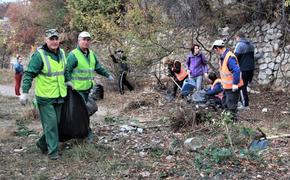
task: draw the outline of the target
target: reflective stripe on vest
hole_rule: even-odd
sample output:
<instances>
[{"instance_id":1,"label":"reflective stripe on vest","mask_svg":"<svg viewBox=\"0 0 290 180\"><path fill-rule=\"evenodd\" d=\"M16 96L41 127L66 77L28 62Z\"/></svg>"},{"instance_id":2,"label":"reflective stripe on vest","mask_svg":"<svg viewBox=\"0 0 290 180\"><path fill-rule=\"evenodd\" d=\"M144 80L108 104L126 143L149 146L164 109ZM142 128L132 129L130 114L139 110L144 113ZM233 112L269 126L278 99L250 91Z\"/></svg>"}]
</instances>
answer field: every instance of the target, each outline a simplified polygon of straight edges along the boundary
<instances>
[{"instance_id":1,"label":"reflective stripe on vest","mask_svg":"<svg viewBox=\"0 0 290 180\"><path fill-rule=\"evenodd\" d=\"M229 71L228 66L228 61L230 57L234 57L238 65L238 62L236 57L233 53L229 51L226 55L223 61L223 63L222 65L220 61L220 73L221 77L222 85L224 89L232 89L233 81L233 74ZM240 88L243 84L243 81L241 77L241 72L240 74L240 81L238 85Z\"/></svg>"},{"instance_id":2,"label":"reflective stripe on vest","mask_svg":"<svg viewBox=\"0 0 290 180\"><path fill-rule=\"evenodd\" d=\"M212 85L211 84L211 89L212 91L214 87L217 83L221 83L222 82L221 79L216 79ZM219 93L214 96L217 97L222 100L223 96L223 91Z\"/></svg>"},{"instance_id":3,"label":"reflective stripe on vest","mask_svg":"<svg viewBox=\"0 0 290 180\"><path fill-rule=\"evenodd\" d=\"M67 90L65 84L65 80L64 73L66 61L65 54L64 52L61 48L59 54L60 55L59 60L59 62L51 58L51 56L48 56L44 50L42 49L38 49L39 54L40 53L43 64L43 68L40 73L36 76L35 88L35 92L36 96L48 98L52 98L65 97L67 94Z\"/></svg>"},{"instance_id":4,"label":"reflective stripe on vest","mask_svg":"<svg viewBox=\"0 0 290 180\"><path fill-rule=\"evenodd\" d=\"M176 78L180 81L184 80L187 75L188 75L184 68L181 67L181 69L179 73L177 73L179 74L175 73Z\"/></svg>"},{"instance_id":5,"label":"reflective stripe on vest","mask_svg":"<svg viewBox=\"0 0 290 180\"><path fill-rule=\"evenodd\" d=\"M72 52L75 56L77 60L77 67L73 70L72 75L72 82L75 90L87 90L91 88L93 83L95 68L96 60L92 51L90 49L89 52L89 58L86 58L84 54L78 49L74 49Z\"/></svg>"}]
</instances>

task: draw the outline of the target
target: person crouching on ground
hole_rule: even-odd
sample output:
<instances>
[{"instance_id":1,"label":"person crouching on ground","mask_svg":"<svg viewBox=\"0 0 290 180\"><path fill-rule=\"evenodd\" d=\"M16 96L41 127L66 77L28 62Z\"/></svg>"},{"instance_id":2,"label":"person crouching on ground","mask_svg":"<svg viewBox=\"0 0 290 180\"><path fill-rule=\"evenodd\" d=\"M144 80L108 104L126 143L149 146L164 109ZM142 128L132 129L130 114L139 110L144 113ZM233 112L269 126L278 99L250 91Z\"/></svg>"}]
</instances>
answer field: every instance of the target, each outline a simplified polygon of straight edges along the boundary
<instances>
[{"instance_id":1,"label":"person crouching on ground","mask_svg":"<svg viewBox=\"0 0 290 180\"><path fill-rule=\"evenodd\" d=\"M167 65L168 75L169 76L171 77L174 84L173 89L171 96L174 98L176 97L176 95L178 88L181 90L181 88L185 79L188 77L188 73L186 71L182 66L180 62L176 60L174 61L168 58L166 60L165 58L164 64Z\"/></svg>"},{"instance_id":2,"label":"person crouching on ground","mask_svg":"<svg viewBox=\"0 0 290 180\"><path fill-rule=\"evenodd\" d=\"M215 106L221 107L222 105L223 94L223 90L221 82L221 79L217 77L216 73L212 72L210 74L209 72L208 78L211 82L211 86L208 90L207 88L205 95L206 95L206 101Z\"/></svg>"}]
</instances>

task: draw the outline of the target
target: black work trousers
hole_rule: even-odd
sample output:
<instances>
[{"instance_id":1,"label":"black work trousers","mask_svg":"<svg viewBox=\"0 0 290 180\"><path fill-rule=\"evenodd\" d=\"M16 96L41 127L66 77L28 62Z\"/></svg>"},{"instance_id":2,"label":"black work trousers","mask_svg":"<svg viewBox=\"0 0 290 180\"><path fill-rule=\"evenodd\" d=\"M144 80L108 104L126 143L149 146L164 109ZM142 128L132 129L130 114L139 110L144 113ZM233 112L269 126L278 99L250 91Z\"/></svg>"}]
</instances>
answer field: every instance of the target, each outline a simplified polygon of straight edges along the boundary
<instances>
[{"instance_id":1,"label":"black work trousers","mask_svg":"<svg viewBox=\"0 0 290 180\"><path fill-rule=\"evenodd\" d=\"M222 99L223 107L232 114L233 120L233 121L237 121L237 116L236 118L237 111L237 107L240 95L240 90L238 90L234 92L233 93L232 89L225 89L224 92L223 101Z\"/></svg>"},{"instance_id":2,"label":"black work trousers","mask_svg":"<svg viewBox=\"0 0 290 180\"><path fill-rule=\"evenodd\" d=\"M241 89L242 91L243 96L244 100L244 104L242 104L246 107L249 106L249 99L247 89L248 84L251 82L254 74L253 72L255 71L251 70L249 71L242 71L242 77L244 84Z\"/></svg>"},{"instance_id":3,"label":"black work trousers","mask_svg":"<svg viewBox=\"0 0 290 180\"><path fill-rule=\"evenodd\" d=\"M131 91L135 89L134 88L126 78L127 74L126 71L124 71L120 73L119 80L119 90L121 94L124 94L124 85L128 87L127 88Z\"/></svg>"}]
</instances>

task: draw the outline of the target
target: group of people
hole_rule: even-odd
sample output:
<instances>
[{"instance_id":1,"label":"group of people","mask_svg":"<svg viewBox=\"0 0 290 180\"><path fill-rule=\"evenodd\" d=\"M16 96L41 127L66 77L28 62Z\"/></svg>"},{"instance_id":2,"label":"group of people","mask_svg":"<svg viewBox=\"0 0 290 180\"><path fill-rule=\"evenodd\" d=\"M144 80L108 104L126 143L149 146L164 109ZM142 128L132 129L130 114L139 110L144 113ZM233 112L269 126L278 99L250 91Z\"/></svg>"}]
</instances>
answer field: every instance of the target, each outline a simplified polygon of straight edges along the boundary
<instances>
[{"instance_id":1,"label":"group of people","mask_svg":"<svg viewBox=\"0 0 290 180\"><path fill-rule=\"evenodd\" d=\"M44 153L48 155L49 159L55 160L59 158L58 147L59 142L58 127L60 121L61 109L67 94L67 87L69 86L83 97L84 101L87 102L90 91L94 85L95 72L105 77L110 80L114 79L112 75L100 64L96 55L90 48L91 40L91 35L85 31L81 32L78 36L78 46L70 52L66 58L64 50L60 48L60 36L56 29L50 29L45 32L45 43L34 52L24 73L22 84L22 93L20 97L20 104L25 105L28 100L28 93L32 85L33 79L35 79L35 95L43 130L43 134L36 143L37 147ZM89 126L88 141L92 141L93 135L91 128Z\"/></svg>"},{"instance_id":2,"label":"group of people","mask_svg":"<svg viewBox=\"0 0 290 180\"><path fill-rule=\"evenodd\" d=\"M43 134L36 143L37 147L51 159L54 160L59 158L58 147L59 142L58 129L58 125L60 121L61 109L67 94L67 88L68 86L78 92L83 98L86 103L90 92L94 85L95 72L111 80L115 78L100 64L96 55L90 48L91 40L91 35L85 31L81 32L78 36L78 44L76 48L69 52L67 58L63 49L60 48L60 39L59 34L56 29L50 29L45 32L45 43L34 52L24 73L22 87L22 93L20 97L20 103L24 105L28 102L28 93L32 85L33 79L35 79L35 92L37 104L43 129ZM202 89L202 84L204 77L211 83L211 87L206 90L206 95L218 103L222 101L223 106L232 113L234 118L237 110L237 106L240 96L239 90L242 89L244 100L244 106L249 106L249 101L246 87L253 77L254 63L253 57L254 53L254 48L251 43L244 38L243 33L236 36L239 41L237 45L234 53L225 47L225 43L221 40L217 40L213 43L212 50L220 56L220 78L213 72L208 73L208 69L206 57L200 52L200 46L196 44L192 46L191 50L186 60L186 67L183 68L181 62L168 59L166 62L171 77L175 84L172 95L175 97L178 89L180 89L182 96L187 97L194 87L198 91ZM113 53L109 50L113 62L118 63L120 67L119 86L120 93L124 95L124 85L126 85L131 92L134 88L126 78L127 72L129 71L124 54L123 50L117 50ZM16 77L23 74L23 65L15 66ZM89 126L88 141L92 141L93 135L91 128ZM15 94L20 95L19 86ZM18 62L21 62L20 56Z\"/></svg>"},{"instance_id":3,"label":"group of people","mask_svg":"<svg viewBox=\"0 0 290 180\"><path fill-rule=\"evenodd\" d=\"M254 56L254 45L248 40L247 40L242 32L238 32L235 36L237 43L234 52L225 47L225 42L222 40L216 40L212 45L212 49L219 57L219 76L217 73L213 72L208 73L209 69L207 63L206 57L201 53L199 45L195 44L191 47L190 51L186 59L185 68L182 67L180 62L171 60L167 58L164 63L166 64L170 73L169 74L172 78L174 85L172 96L175 97L178 87L181 91L181 97L188 97L192 93L194 88L198 92L202 90L202 85L204 80L210 83L210 88L206 89L204 93L205 97L205 100L223 108L230 112L234 121L237 121L236 114L238 109L249 109L249 99L247 89L248 84L251 82L254 74L255 65Z\"/></svg>"}]
</instances>

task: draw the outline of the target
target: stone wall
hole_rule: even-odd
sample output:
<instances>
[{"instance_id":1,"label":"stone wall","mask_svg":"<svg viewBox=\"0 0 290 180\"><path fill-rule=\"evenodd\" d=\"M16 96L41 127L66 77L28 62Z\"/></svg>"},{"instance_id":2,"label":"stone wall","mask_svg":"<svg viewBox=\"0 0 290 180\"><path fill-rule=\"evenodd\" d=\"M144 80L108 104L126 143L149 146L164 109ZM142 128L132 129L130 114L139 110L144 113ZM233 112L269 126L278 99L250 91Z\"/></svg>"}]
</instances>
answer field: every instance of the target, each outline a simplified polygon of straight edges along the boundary
<instances>
[{"instance_id":1,"label":"stone wall","mask_svg":"<svg viewBox=\"0 0 290 180\"><path fill-rule=\"evenodd\" d=\"M245 33L248 38L252 41L255 46L255 53L261 57L256 61L256 68L254 80L259 84L267 84L284 87L290 84L290 45L283 47L283 37L284 39L283 30L283 26L276 22L268 23L264 21L254 24L248 24L244 26L239 30ZM236 42L230 41L229 44L233 44Z\"/></svg>"},{"instance_id":2,"label":"stone wall","mask_svg":"<svg viewBox=\"0 0 290 180\"><path fill-rule=\"evenodd\" d=\"M290 85L290 44L282 45L284 44L283 40L285 36L283 32L283 26L276 22L270 22L263 21L245 25L239 30L245 33L246 37L252 41L255 47L256 69L254 74L253 84L272 85L281 87L285 87ZM201 36L199 38L200 42L204 43L205 47L210 51L211 44L217 39L222 38L226 39L232 34L234 34L229 27L226 27L219 30L219 37L211 37L207 35ZM180 60L184 64L185 62L186 54L188 54L188 49L181 49L178 51L176 51L168 57L176 60ZM218 67L218 58L216 55L212 54L213 55L210 62L217 70ZM227 48L228 47L233 50L237 42L235 42L232 37L228 42ZM184 37L184 47L190 47L190 39ZM209 58L209 53L204 50L201 51ZM187 37L191 36L189 32ZM195 42L195 39L192 41ZM156 71L156 68L153 70Z\"/></svg>"}]
</instances>

